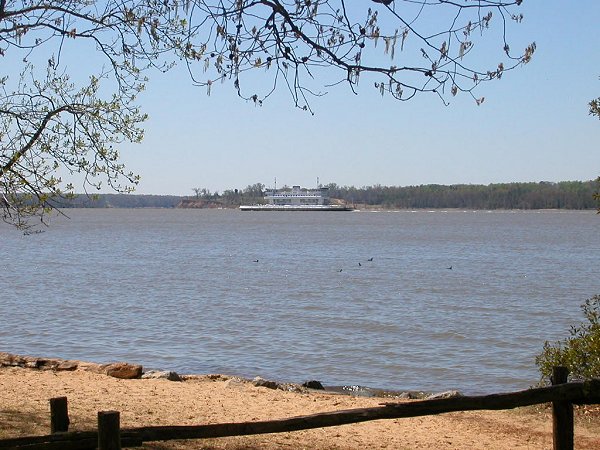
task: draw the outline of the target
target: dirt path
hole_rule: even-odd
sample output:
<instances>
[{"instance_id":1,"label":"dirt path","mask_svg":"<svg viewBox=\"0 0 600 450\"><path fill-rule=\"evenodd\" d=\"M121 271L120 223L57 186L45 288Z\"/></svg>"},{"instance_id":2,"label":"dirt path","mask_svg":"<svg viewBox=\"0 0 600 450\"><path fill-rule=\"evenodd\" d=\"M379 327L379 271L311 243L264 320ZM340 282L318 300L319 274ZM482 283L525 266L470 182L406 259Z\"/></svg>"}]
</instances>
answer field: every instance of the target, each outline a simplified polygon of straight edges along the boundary
<instances>
[{"instance_id":1,"label":"dirt path","mask_svg":"<svg viewBox=\"0 0 600 450\"><path fill-rule=\"evenodd\" d=\"M84 371L58 372L10 367L0 368L0 438L37 434L47 434L49 430L49 398L61 396L68 396L72 430L89 430L94 428L97 410L117 410L121 412L121 426L178 425L249 421L284 418L321 412L375 406L389 399L355 397L315 392L301 393L257 387L248 382L221 376L205 376L178 382L163 380L123 380ZM144 449L302 449L306 448L321 449L546 449L552 448L552 426L548 408L527 408L508 411L467 412L398 420L382 420L344 426L270 435L146 444ZM577 449L600 449L600 422L597 417L590 420L578 414L575 433Z\"/></svg>"}]
</instances>

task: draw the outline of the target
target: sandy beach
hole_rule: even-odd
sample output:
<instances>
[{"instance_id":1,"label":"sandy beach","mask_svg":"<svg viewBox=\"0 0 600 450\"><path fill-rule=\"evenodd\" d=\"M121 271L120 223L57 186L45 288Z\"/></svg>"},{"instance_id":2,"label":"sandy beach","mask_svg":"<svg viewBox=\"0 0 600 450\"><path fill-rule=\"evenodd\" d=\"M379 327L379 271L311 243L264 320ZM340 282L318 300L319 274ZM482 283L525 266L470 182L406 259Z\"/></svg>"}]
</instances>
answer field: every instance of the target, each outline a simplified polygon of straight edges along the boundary
<instances>
[{"instance_id":1,"label":"sandy beach","mask_svg":"<svg viewBox=\"0 0 600 450\"><path fill-rule=\"evenodd\" d=\"M72 431L94 430L98 411L116 410L121 412L121 427L159 425L187 425L279 419L321 412L377 406L392 399L368 398L315 391L295 392L256 386L247 380L219 375L190 376L179 382L162 379L120 379L84 370L66 371L41 370L18 367L0 367L0 438L48 434L50 429L49 398L67 396ZM143 449L354 449L376 448L387 449L552 449L552 422L549 408L542 406L505 411L462 412L415 418L380 420L356 424L287 433L213 439L146 443ZM579 411L576 415L575 444L576 449L600 449L600 421L597 414Z\"/></svg>"}]
</instances>

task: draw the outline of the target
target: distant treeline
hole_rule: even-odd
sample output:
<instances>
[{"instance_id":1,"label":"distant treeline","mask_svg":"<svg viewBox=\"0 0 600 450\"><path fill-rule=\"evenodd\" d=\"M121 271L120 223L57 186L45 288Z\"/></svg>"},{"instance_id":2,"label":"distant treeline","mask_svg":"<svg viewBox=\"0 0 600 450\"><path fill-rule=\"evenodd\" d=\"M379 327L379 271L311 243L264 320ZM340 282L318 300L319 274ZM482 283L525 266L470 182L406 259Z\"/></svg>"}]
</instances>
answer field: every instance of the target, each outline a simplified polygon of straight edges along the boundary
<instances>
[{"instance_id":1,"label":"distant treeline","mask_svg":"<svg viewBox=\"0 0 600 450\"><path fill-rule=\"evenodd\" d=\"M349 204L379 205L386 208L404 209L435 208L493 209L593 209L599 207L594 195L598 190L598 181L567 181L565 182L538 182L479 185L426 185L402 187L391 187L378 185L359 188L338 186L334 183L328 185L331 197L341 199Z\"/></svg>"},{"instance_id":2,"label":"distant treeline","mask_svg":"<svg viewBox=\"0 0 600 450\"><path fill-rule=\"evenodd\" d=\"M114 194L102 194L88 195L80 194L68 199L61 199L56 202L59 207L66 208L173 208L177 206L184 197L177 196L155 195Z\"/></svg>"},{"instance_id":3,"label":"distant treeline","mask_svg":"<svg viewBox=\"0 0 600 450\"><path fill-rule=\"evenodd\" d=\"M599 190L598 181L567 181L565 182L538 182L479 185L426 185L402 187L376 185L358 188L345 186L341 187L334 183L328 184L331 198L360 208L361 205L394 209L449 208L480 209L594 209L599 207L598 200L593 197ZM206 189L194 189L196 195L184 196L118 194L102 194L93 196L79 195L70 200L63 200L59 203L64 207L105 208L130 208L219 207L232 208L244 204L254 204L262 201L265 185L257 183L244 189L236 189L226 190L222 193L210 191Z\"/></svg>"}]
</instances>

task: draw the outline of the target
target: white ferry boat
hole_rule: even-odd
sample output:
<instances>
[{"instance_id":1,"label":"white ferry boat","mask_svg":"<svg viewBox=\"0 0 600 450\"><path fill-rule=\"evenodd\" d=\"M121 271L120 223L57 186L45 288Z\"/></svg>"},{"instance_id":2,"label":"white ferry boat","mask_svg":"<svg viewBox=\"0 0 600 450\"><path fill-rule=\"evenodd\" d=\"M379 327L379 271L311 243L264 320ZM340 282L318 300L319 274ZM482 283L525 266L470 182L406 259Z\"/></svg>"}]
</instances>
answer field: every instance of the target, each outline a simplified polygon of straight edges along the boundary
<instances>
[{"instance_id":1,"label":"white ferry boat","mask_svg":"<svg viewBox=\"0 0 600 450\"><path fill-rule=\"evenodd\" d=\"M329 188L325 187L314 189L301 188L300 186L293 186L292 188L276 189L271 189L266 191L264 197L266 203L258 205L241 205L239 210L246 211L351 211L355 209L344 205L330 205Z\"/></svg>"}]
</instances>

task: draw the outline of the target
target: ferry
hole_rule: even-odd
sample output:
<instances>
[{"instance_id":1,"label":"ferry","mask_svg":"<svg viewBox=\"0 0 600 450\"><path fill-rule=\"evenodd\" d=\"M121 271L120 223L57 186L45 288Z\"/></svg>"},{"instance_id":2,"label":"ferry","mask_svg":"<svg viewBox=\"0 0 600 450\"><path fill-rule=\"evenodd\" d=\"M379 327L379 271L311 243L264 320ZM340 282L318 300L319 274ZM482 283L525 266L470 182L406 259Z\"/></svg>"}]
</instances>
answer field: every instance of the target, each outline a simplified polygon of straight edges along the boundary
<instances>
[{"instance_id":1,"label":"ferry","mask_svg":"<svg viewBox=\"0 0 600 450\"><path fill-rule=\"evenodd\" d=\"M300 186L293 186L292 188L274 189L267 190L264 196L265 204L255 205L241 205L239 210L246 211L353 211L354 208L343 205L335 205L330 203L329 188L325 187L321 187L314 189L301 188Z\"/></svg>"}]
</instances>

